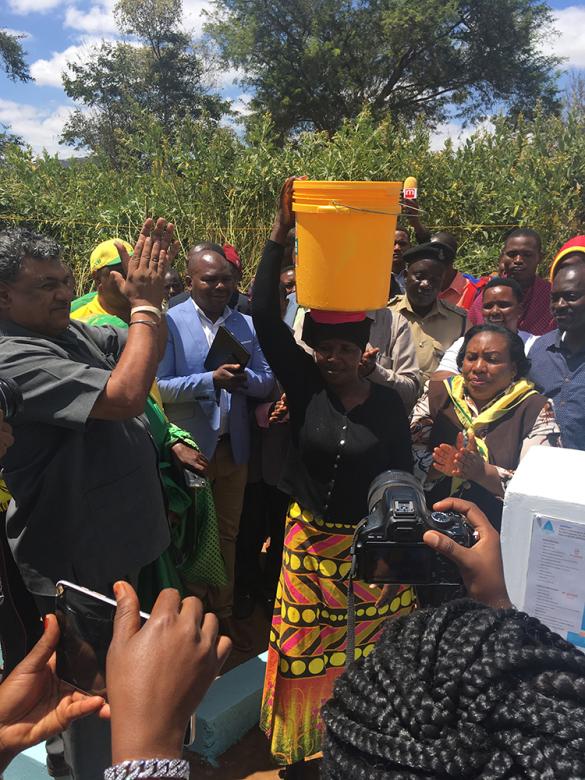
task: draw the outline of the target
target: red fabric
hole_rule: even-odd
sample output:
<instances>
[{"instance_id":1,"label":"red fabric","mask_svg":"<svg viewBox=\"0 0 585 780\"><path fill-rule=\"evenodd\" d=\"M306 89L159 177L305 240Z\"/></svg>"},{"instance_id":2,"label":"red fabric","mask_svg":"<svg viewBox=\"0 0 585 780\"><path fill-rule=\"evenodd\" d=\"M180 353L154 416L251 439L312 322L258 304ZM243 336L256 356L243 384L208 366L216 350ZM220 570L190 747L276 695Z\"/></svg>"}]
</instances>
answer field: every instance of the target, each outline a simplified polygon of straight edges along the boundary
<instances>
[{"instance_id":1,"label":"red fabric","mask_svg":"<svg viewBox=\"0 0 585 780\"><path fill-rule=\"evenodd\" d=\"M483 287L487 284L491 277L482 277L475 282L475 283L470 280L458 305L462 308L469 310L473 303L477 298L477 297L482 295Z\"/></svg>"},{"instance_id":2,"label":"red fabric","mask_svg":"<svg viewBox=\"0 0 585 780\"><path fill-rule=\"evenodd\" d=\"M364 320L366 316L366 312L348 312L330 311L311 309L310 312L311 317L315 323L332 325L351 322L360 322Z\"/></svg>"},{"instance_id":3,"label":"red fabric","mask_svg":"<svg viewBox=\"0 0 585 780\"><path fill-rule=\"evenodd\" d=\"M231 264L235 266L239 273L242 269L242 264L241 259L234 246L230 244L224 244L223 247L224 253L226 258Z\"/></svg>"},{"instance_id":4,"label":"red fabric","mask_svg":"<svg viewBox=\"0 0 585 780\"><path fill-rule=\"evenodd\" d=\"M535 335L542 335L556 329L556 324L550 310L550 298L551 284L546 280L536 276L532 286L525 292L522 303L523 311L518 323L518 329L523 330ZM471 325L483 324L484 320L482 312L482 296L478 296L469 310L468 321Z\"/></svg>"},{"instance_id":5,"label":"red fabric","mask_svg":"<svg viewBox=\"0 0 585 780\"><path fill-rule=\"evenodd\" d=\"M574 237L565 243L559 250L559 254L563 252L568 249L573 249L576 251L585 251L585 235L579 235Z\"/></svg>"},{"instance_id":6,"label":"red fabric","mask_svg":"<svg viewBox=\"0 0 585 780\"><path fill-rule=\"evenodd\" d=\"M549 274L549 277L551 284L556 271L556 268L563 259L574 252L580 252L585 254L585 235L578 235L569 240L562 246L552 262Z\"/></svg>"}]
</instances>

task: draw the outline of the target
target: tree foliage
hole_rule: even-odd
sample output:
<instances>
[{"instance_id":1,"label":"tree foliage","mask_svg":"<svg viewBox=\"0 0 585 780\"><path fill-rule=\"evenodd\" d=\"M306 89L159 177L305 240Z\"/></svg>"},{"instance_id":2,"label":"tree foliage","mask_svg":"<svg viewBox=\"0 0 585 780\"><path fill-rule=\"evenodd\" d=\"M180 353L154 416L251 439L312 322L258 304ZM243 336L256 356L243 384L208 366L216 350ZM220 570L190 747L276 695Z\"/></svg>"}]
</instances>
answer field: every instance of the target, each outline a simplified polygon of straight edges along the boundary
<instances>
[{"instance_id":1,"label":"tree foliage","mask_svg":"<svg viewBox=\"0 0 585 780\"><path fill-rule=\"evenodd\" d=\"M35 158L30 151L8 146L0 166L0 228L17 222L50 232L64 244L66 259L74 266L79 291L89 289L89 253L99 241L116 236L134 240L145 217L163 215L175 222L183 250L178 262L182 271L187 248L200 240L228 241L236 246L244 259L245 282L253 273L272 220L281 183L287 175L305 173L316 179L402 180L408 175L418 176L423 221L433 229L448 229L460 239L459 266L475 274L495 270L503 234L513 225L532 226L542 233L547 261L570 236L581 231L585 216L585 146L582 141L585 128L585 113L577 104L560 117L537 113L533 119L497 120L493 129L478 131L458 147L448 141L440 151L433 150L428 128L420 120L412 127L388 120L377 122L366 113L343 125L331 138L326 133L306 132L282 145L269 116L255 122L247 144L231 130L186 118L178 123L172 140L154 116L144 113L140 132L128 137L121 148L119 168L115 169L106 154L74 161L66 168L54 157Z\"/></svg>"},{"instance_id":2,"label":"tree foliage","mask_svg":"<svg viewBox=\"0 0 585 780\"><path fill-rule=\"evenodd\" d=\"M410 121L422 115L431 122L442 121L454 105L459 117L476 118L502 104L513 113L531 114L538 98L546 110L558 109L555 84L556 58L544 56L539 47L542 37L550 33L551 15L548 5L538 0L217 0L206 28L226 62L244 70L243 84L253 89L252 111L269 111L282 134L307 128L335 132L346 118L354 118L366 107L377 120L389 116Z\"/></svg>"},{"instance_id":3,"label":"tree foliage","mask_svg":"<svg viewBox=\"0 0 585 780\"><path fill-rule=\"evenodd\" d=\"M24 57L24 52L21 40L25 37L23 34L13 33L5 29L0 29L0 60L9 78L14 81L21 81L25 82L31 79L28 67L25 62Z\"/></svg>"},{"instance_id":4,"label":"tree foliage","mask_svg":"<svg viewBox=\"0 0 585 780\"><path fill-rule=\"evenodd\" d=\"M195 120L205 115L216 122L228 107L217 95L209 93L203 84L204 66L194 49L189 36L179 29L182 12L181 0L118 0L114 11L121 30L128 38L122 42L103 42L87 63L71 62L62 82L68 96L85 107L74 112L63 130L62 141L78 148L87 148L94 152L105 152L114 166L119 167L123 147L131 136L142 131L144 116L156 117L167 138L173 137L177 124L186 117Z\"/></svg>"}]
</instances>

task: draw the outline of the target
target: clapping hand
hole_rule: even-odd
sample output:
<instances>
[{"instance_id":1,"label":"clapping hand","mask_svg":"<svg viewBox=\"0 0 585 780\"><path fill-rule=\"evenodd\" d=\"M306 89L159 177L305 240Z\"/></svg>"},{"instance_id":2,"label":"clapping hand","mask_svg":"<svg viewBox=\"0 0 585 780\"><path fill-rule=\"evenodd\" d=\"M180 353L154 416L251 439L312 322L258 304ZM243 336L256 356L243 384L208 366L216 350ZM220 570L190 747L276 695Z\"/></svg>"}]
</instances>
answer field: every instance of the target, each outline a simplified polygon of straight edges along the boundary
<instances>
[{"instance_id":1,"label":"clapping hand","mask_svg":"<svg viewBox=\"0 0 585 780\"><path fill-rule=\"evenodd\" d=\"M433 453L433 466L436 471L443 475L452 477L456 476L460 476L456 459L458 453L464 446L463 435L458 433L456 442L456 446L444 443L434 448Z\"/></svg>"},{"instance_id":2,"label":"clapping hand","mask_svg":"<svg viewBox=\"0 0 585 780\"><path fill-rule=\"evenodd\" d=\"M377 357L379 353L379 348L369 348L364 351L359 365L359 375L364 378L370 375L376 367Z\"/></svg>"},{"instance_id":3,"label":"clapping hand","mask_svg":"<svg viewBox=\"0 0 585 780\"><path fill-rule=\"evenodd\" d=\"M288 421L288 416L289 412L287 402L286 394L283 393L280 399L272 405L269 416L269 425L278 424Z\"/></svg>"},{"instance_id":4,"label":"clapping hand","mask_svg":"<svg viewBox=\"0 0 585 780\"><path fill-rule=\"evenodd\" d=\"M458 432L456 446L445 444L441 444L433 450L433 466L439 472L449 476L482 483L486 474L486 462L479 452L474 434L470 431L467 443L464 442L463 434Z\"/></svg>"},{"instance_id":5,"label":"clapping hand","mask_svg":"<svg viewBox=\"0 0 585 780\"><path fill-rule=\"evenodd\" d=\"M43 635L25 658L0 685L0 772L13 757L23 750L67 729L74 720L95 713L107 718L108 711L103 698L99 696L89 696L79 692L57 678L55 672L56 659L55 650L61 633L55 615L50 614L45 617L45 630Z\"/></svg>"},{"instance_id":6,"label":"clapping hand","mask_svg":"<svg viewBox=\"0 0 585 780\"><path fill-rule=\"evenodd\" d=\"M486 472L486 462L479 452L477 446L474 434L471 431L468 438L467 446L459 448L455 456L455 467L456 475L461 477L466 480L481 482L485 478Z\"/></svg>"}]
</instances>

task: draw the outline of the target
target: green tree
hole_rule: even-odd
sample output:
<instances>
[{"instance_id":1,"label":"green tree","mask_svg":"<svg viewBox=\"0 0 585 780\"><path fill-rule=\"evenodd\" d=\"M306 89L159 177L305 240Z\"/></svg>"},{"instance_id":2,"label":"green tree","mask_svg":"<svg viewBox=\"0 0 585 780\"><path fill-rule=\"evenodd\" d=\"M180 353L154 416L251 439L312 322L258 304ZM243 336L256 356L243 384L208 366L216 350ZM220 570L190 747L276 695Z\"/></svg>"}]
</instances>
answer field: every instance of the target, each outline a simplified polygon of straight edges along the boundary
<instances>
[{"instance_id":1,"label":"green tree","mask_svg":"<svg viewBox=\"0 0 585 780\"><path fill-rule=\"evenodd\" d=\"M354 118L367 106L376 120L389 115L411 121L420 114L430 123L444 120L454 107L457 116L473 120L498 107L530 115L538 99L547 110L557 110L556 77L557 59L543 55L539 47L543 37L551 33L552 16L547 4L538 0L216 0L205 29L226 63L239 67L246 73L241 82L254 90L250 108L256 112L270 111L278 130L283 133L305 129L336 131L344 119Z\"/></svg>"},{"instance_id":2,"label":"green tree","mask_svg":"<svg viewBox=\"0 0 585 780\"><path fill-rule=\"evenodd\" d=\"M227 105L218 95L208 92L203 83L204 64L193 48L190 37L179 29L182 12L182 0L119 0L114 9L120 30L129 38L122 42L103 42L87 63L70 63L62 81L67 95L84 106L74 112L64 129L61 140L78 148L87 148L94 152L105 152L117 168L121 163L120 157L127 137L140 132L146 115L156 116L165 130L165 137L172 138L178 122L187 117L194 119L204 116L216 122L227 109Z\"/></svg>"},{"instance_id":3,"label":"green tree","mask_svg":"<svg viewBox=\"0 0 585 780\"><path fill-rule=\"evenodd\" d=\"M29 81L31 78L28 67L24 60L24 51L20 40L26 36L13 33L5 29L0 29L0 59L9 78L14 81Z\"/></svg>"},{"instance_id":4,"label":"green tree","mask_svg":"<svg viewBox=\"0 0 585 780\"><path fill-rule=\"evenodd\" d=\"M12 33L4 29L0 29L0 59L9 78L14 81L29 81L31 78L28 68L24 60L24 51L20 41L24 36L21 34ZM20 145L23 143L21 138L9 132L9 128L0 122L0 162L4 159L5 153L8 146L13 144Z\"/></svg>"}]
</instances>

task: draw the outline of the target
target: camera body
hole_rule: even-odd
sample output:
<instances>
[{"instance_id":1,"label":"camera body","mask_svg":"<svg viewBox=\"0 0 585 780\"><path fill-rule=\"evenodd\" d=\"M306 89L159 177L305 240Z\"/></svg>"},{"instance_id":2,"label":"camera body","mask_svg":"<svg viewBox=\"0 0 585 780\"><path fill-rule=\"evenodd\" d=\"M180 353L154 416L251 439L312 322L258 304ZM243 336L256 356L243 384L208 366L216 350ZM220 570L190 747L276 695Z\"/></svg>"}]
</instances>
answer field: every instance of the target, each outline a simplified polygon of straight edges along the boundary
<instances>
[{"instance_id":1,"label":"camera body","mask_svg":"<svg viewBox=\"0 0 585 780\"><path fill-rule=\"evenodd\" d=\"M3 414L5 420L9 421L15 417L23 408L23 397L21 389L15 381L6 377L0 377L0 410Z\"/></svg>"},{"instance_id":2,"label":"camera body","mask_svg":"<svg viewBox=\"0 0 585 780\"><path fill-rule=\"evenodd\" d=\"M406 583L415 585L432 584L461 584L461 578L456 565L434 551L421 540L426 530L436 530L448 536L463 547L471 547L477 540L476 533L460 514L453 512L429 512L426 505L424 493L420 484L410 473L399 471L388 471L379 475L371 484L368 496L369 515L357 526L352 547L352 577L370 583Z\"/></svg>"}]
</instances>

